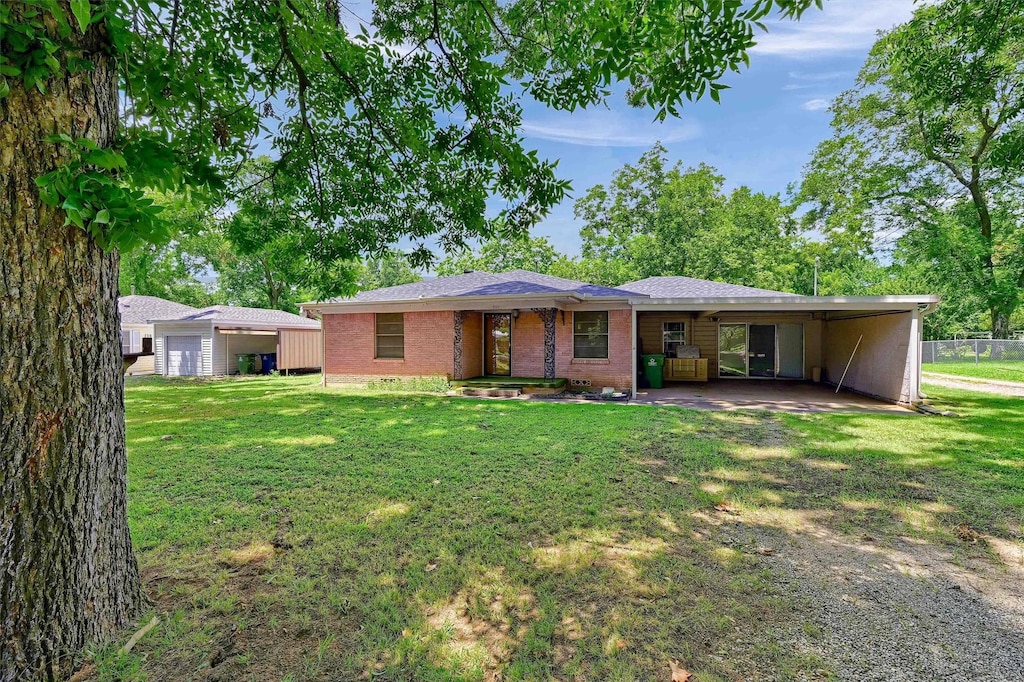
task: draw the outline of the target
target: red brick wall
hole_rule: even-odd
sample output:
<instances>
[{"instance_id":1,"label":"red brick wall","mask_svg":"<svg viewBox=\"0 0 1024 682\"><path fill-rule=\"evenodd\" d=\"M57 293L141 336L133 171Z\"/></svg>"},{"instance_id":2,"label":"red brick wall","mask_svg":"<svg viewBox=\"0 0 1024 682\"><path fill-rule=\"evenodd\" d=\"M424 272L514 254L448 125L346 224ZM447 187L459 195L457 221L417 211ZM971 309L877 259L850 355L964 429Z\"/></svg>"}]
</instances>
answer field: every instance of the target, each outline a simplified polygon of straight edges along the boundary
<instances>
[{"instance_id":1,"label":"red brick wall","mask_svg":"<svg viewBox=\"0 0 1024 682\"><path fill-rule=\"evenodd\" d=\"M374 313L329 314L324 316L325 352L325 372L328 382L365 382L377 377L453 375L454 316L450 311L405 313L405 358L401 360L374 359ZM632 386L631 310L609 310L609 358L605 360L573 360L572 311L556 312L556 377L590 379L594 387L611 386L621 389ZM512 372L514 376L544 377L544 324L537 313L521 311L512 329ZM465 377L479 376L482 371L482 314L467 312L463 328L463 368Z\"/></svg>"},{"instance_id":2,"label":"red brick wall","mask_svg":"<svg viewBox=\"0 0 1024 682\"><path fill-rule=\"evenodd\" d=\"M483 372L483 320L482 313L476 312L465 312L463 326L463 353L462 357L463 369L463 376L458 378L469 378L481 376Z\"/></svg>"},{"instance_id":3,"label":"red brick wall","mask_svg":"<svg viewBox=\"0 0 1024 682\"><path fill-rule=\"evenodd\" d=\"M544 377L544 325L541 316L537 313L523 310L512 322L512 351L511 370L512 376L535 378Z\"/></svg>"},{"instance_id":4,"label":"red brick wall","mask_svg":"<svg viewBox=\"0 0 1024 682\"><path fill-rule=\"evenodd\" d=\"M451 377L453 369L454 320L451 311L404 312L405 359L375 359L375 313L358 313L328 314L324 316L323 327L325 338L325 360L324 371L328 382L363 382L376 377L399 376L428 376L445 375Z\"/></svg>"},{"instance_id":5,"label":"red brick wall","mask_svg":"<svg viewBox=\"0 0 1024 682\"><path fill-rule=\"evenodd\" d=\"M556 376L560 378L577 379L590 379L594 388L610 386L620 389L627 389L632 387L632 314L630 309L609 310L609 356L608 360L573 359L573 326L571 310L563 314L559 311L556 317Z\"/></svg>"}]
</instances>

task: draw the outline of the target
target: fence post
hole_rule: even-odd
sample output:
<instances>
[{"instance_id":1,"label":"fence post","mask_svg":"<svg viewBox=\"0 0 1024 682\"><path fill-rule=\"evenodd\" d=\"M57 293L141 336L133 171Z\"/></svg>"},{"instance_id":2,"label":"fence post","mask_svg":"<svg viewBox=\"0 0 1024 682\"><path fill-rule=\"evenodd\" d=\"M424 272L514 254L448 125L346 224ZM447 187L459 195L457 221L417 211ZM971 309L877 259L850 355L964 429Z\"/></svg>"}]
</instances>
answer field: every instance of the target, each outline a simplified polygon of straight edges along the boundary
<instances>
[{"instance_id":1,"label":"fence post","mask_svg":"<svg viewBox=\"0 0 1024 682\"><path fill-rule=\"evenodd\" d=\"M975 355L975 364L978 365L979 363L980 356L979 355L979 344L977 340L976 339L974 343Z\"/></svg>"}]
</instances>

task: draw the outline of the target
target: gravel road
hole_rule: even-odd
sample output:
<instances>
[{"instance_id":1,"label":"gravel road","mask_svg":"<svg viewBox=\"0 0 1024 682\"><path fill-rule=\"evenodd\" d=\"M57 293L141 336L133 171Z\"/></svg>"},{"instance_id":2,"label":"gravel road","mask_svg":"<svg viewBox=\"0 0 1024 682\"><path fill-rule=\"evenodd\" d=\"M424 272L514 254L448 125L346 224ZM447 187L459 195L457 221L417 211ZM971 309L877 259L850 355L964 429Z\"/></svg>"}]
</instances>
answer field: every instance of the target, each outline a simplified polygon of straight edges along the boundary
<instances>
[{"instance_id":1,"label":"gravel road","mask_svg":"<svg viewBox=\"0 0 1024 682\"><path fill-rule=\"evenodd\" d=\"M928 372L922 373L924 383L950 388L975 391L1012 397L1024 397L1024 384L1016 384L1012 382L1005 382L987 381L983 379L966 378L957 376Z\"/></svg>"}]
</instances>

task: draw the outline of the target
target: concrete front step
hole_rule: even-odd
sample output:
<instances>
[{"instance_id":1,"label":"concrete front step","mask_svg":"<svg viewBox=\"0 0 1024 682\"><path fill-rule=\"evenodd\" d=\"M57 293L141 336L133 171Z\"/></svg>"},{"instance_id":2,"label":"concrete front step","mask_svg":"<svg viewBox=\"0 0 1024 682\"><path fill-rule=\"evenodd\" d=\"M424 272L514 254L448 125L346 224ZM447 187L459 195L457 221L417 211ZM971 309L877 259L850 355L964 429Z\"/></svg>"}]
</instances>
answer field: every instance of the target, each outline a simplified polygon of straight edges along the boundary
<instances>
[{"instance_id":1,"label":"concrete front step","mask_svg":"<svg viewBox=\"0 0 1024 682\"><path fill-rule=\"evenodd\" d=\"M489 397L512 398L520 397L522 393L521 389L503 388L475 388L463 387L456 390L459 395L474 397Z\"/></svg>"}]
</instances>

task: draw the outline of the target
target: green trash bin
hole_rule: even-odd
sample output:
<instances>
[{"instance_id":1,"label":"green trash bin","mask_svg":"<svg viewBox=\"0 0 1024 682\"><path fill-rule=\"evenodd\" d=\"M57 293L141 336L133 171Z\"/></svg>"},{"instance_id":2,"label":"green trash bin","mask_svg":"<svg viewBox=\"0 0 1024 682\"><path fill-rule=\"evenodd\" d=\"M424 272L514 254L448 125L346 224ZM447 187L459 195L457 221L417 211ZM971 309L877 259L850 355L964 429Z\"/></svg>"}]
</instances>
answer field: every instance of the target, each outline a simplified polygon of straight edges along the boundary
<instances>
[{"instance_id":1,"label":"green trash bin","mask_svg":"<svg viewBox=\"0 0 1024 682\"><path fill-rule=\"evenodd\" d=\"M238 372L243 375L248 374L255 374L256 370L256 354L239 354L237 357Z\"/></svg>"},{"instance_id":2,"label":"green trash bin","mask_svg":"<svg viewBox=\"0 0 1024 682\"><path fill-rule=\"evenodd\" d=\"M642 358L644 369L644 373L651 388L658 389L663 388L663 369L665 358L665 354L644 354Z\"/></svg>"}]
</instances>

